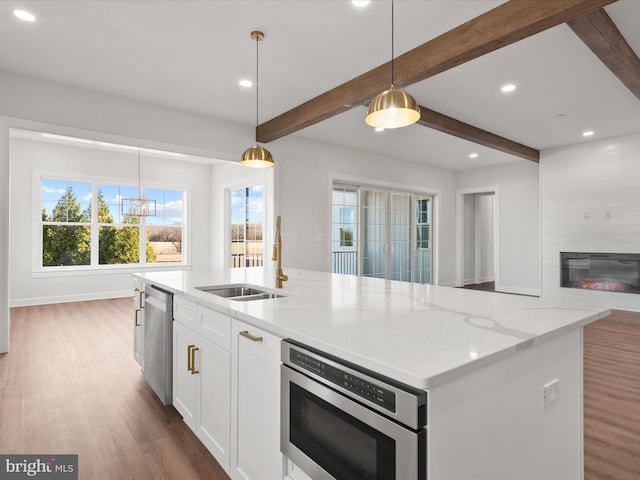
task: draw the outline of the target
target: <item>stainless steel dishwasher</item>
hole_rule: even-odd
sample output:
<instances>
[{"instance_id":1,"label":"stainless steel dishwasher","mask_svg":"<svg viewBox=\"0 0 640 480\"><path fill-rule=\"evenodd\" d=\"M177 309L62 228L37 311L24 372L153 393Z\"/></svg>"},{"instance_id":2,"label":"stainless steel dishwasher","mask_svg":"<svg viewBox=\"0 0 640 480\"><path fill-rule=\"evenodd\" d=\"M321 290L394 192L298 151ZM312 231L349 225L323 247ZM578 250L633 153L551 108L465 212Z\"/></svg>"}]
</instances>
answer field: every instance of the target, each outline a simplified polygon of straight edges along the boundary
<instances>
[{"instance_id":1,"label":"stainless steel dishwasher","mask_svg":"<svg viewBox=\"0 0 640 480\"><path fill-rule=\"evenodd\" d=\"M172 327L173 317L172 313L173 307L172 302L173 294L153 285L145 287L145 314L143 330L144 340L144 378L160 399L164 405L170 405L172 401L172 346L173 338Z\"/></svg>"}]
</instances>

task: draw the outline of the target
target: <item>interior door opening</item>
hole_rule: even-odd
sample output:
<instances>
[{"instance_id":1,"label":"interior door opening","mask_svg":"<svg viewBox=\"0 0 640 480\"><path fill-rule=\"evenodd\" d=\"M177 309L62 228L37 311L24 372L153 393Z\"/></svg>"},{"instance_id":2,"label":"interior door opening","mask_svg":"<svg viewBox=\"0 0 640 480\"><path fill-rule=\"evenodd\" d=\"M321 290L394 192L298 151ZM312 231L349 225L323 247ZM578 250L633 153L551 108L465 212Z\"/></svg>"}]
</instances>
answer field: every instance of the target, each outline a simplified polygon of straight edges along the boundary
<instances>
[{"instance_id":1,"label":"interior door opening","mask_svg":"<svg viewBox=\"0 0 640 480\"><path fill-rule=\"evenodd\" d=\"M499 284L498 240L497 236L498 226L497 189L482 189L477 191L470 191L458 192L457 242L458 246L456 281L456 286L483 285L483 289L495 290L495 286Z\"/></svg>"}]
</instances>

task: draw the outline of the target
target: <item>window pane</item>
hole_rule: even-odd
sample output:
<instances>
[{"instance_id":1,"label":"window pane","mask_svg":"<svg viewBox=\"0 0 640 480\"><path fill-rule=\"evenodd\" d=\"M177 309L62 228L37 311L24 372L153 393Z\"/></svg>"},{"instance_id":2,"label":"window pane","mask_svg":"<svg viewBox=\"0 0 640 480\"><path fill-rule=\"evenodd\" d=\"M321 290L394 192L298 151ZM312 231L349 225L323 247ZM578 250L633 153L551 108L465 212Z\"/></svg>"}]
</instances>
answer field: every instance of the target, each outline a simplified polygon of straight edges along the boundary
<instances>
[{"instance_id":1,"label":"window pane","mask_svg":"<svg viewBox=\"0 0 640 480\"><path fill-rule=\"evenodd\" d=\"M91 197L92 187L91 183L49 179L43 178L41 182L42 214L42 220L53 222L72 222L85 223L91 221Z\"/></svg>"},{"instance_id":2,"label":"window pane","mask_svg":"<svg viewBox=\"0 0 640 480\"><path fill-rule=\"evenodd\" d=\"M118 224L127 223L126 218L121 213L121 202L123 198L136 198L140 195L137 187L103 184L98 184L98 223L114 223Z\"/></svg>"},{"instance_id":3,"label":"window pane","mask_svg":"<svg viewBox=\"0 0 640 480\"><path fill-rule=\"evenodd\" d=\"M140 233L139 227L135 226L101 226L99 229L99 264L132 264L139 263Z\"/></svg>"},{"instance_id":4,"label":"window pane","mask_svg":"<svg viewBox=\"0 0 640 480\"><path fill-rule=\"evenodd\" d=\"M183 192L178 190L169 190L163 189L147 188L144 193L145 197L156 201L156 215L152 216L146 217L146 225L162 225L167 226L172 225L176 226L184 224L183 205Z\"/></svg>"},{"instance_id":5,"label":"window pane","mask_svg":"<svg viewBox=\"0 0 640 480\"><path fill-rule=\"evenodd\" d=\"M65 266L86 265L90 265L90 227L86 226L56 225L46 224L42 227L43 240L42 245L42 266Z\"/></svg>"},{"instance_id":6,"label":"window pane","mask_svg":"<svg viewBox=\"0 0 640 480\"><path fill-rule=\"evenodd\" d=\"M147 229L148 238L147 249L147 263L162 262L182 262L182 226L149 226ZM151 248L153 255L150 255L149 248Z\"/></svg>"}]
</instances>

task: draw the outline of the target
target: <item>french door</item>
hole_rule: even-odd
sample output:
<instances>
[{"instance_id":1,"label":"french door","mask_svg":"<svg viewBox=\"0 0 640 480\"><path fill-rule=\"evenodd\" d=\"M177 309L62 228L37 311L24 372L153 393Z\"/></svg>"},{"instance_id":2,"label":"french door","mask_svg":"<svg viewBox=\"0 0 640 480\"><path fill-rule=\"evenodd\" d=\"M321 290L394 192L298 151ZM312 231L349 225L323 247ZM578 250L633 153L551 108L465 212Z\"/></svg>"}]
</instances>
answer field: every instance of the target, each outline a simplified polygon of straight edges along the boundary
<instances>
[{"instance_id":1,"label":"french door","mask_svg":"<svg viewBox=\"0 0 640 480\"><path fill-rule=\"evenodd\" d=\"M352 222L348 225L357 226L357 240L351 244L349 250L355 250L357 258L351 263L357 265L357 273L364 276L419 283L431 283L432 213L433 196L365 187L358 187L357 192L357 222ZM334 187L334 238L337 232L344 232L349 226L340 224L344 219L344 207L335 210L336 187ZM343 233L340 242L334 241L334 261L333 272L338 273L356 273L351 271L343 271L336 257L346 254L337 250L345 250ZM345 199L350 192L355 199L356 190L337 187ZM336 211L342 212L342 218L336 218Z\"/></svg>"}]
</instances>

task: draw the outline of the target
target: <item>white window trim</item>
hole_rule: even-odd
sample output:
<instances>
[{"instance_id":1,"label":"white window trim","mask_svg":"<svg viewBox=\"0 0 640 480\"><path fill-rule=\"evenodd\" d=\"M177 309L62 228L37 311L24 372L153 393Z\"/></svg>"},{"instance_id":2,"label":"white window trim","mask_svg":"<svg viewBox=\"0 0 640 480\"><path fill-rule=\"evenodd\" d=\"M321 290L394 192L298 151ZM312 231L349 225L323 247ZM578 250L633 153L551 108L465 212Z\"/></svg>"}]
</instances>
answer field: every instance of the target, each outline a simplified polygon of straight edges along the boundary
<instances>
[{"instance_id":1,"label":"white window trim","mask_svg":"<svg viewBox=\"0 0 640 480\"><path fill-rule=\"evenodd\" d=\"M32 206L31 210L32 234L32 267L31 272L32 278L39 278L59 276L96 275L112 274L119 272L128 273L132 271L173 270L180 270L190 267L191 238L190 231L190 223L191 212L189 207L191 195L189 186L178 184L151 182L146 182L142 187L143 194L145 188L151 188L171 190L179 190L183 192L183 234L182 261L167 263L144 263L117 265L98 265L97 245L93 246L97 240L93 230L98 228L97 219L94 223L94 216L97 216L97 209L92 208L92 221L89 225L92 231L91 258L91 265L81 266L46 267L42 265L42 231L41 210L42 206L41 183L43 178L57 180L86 182L92 184L92 202L97 196L97 184L109 184L138 187L138 184L130 180L116 177L100 177L82 174L74 174L37 170L32 173ZM141 238L146 238L146 225L140 225ZM141 241L139 249L143 249Z\"/></svg>"}]
</instances>

